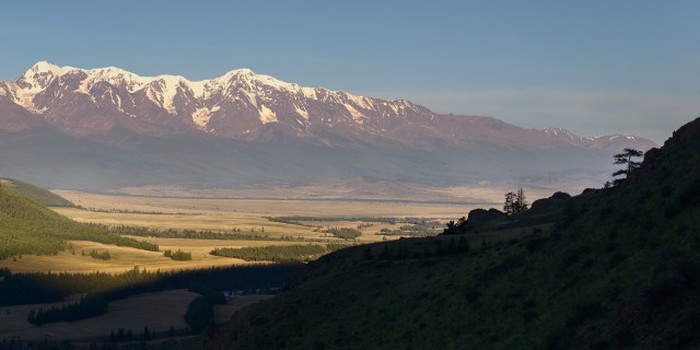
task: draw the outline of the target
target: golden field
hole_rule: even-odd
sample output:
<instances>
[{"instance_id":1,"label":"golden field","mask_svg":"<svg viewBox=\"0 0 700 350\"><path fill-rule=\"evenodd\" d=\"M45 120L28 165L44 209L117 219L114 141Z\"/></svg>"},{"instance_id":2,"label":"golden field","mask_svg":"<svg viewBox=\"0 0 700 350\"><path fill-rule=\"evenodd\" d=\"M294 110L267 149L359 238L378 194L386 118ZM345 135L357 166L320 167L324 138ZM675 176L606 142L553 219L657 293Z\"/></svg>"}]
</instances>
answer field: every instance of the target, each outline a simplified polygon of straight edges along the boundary
<instances>
[{"instance_id":1,"label":"golden field","mask_svg":"<svg viewBox=\"0 0 700 350\"><path fill-rule=\"evenodd\" d=\"M54 208L56 212L80 222L96 223L114 226L125 225L161 230L178 230L213 231L258 236L253 240L227 240L149 237L131 237L160 245L160 253L85 241L71 241L71 249L54 256L40 256L26 255L16 259L5 259L1 264L14 272L52 271L57 272L88 272L99 271L113 273L123 272L137 266L151 270L174 270L252 264L244 260L209 255L211 249L314 243L367 243L400 238L377 234L382 228L397 229L401 224L370 222L365 227L357 228L364 222L334 219L325 221L307 221L304 225L271 221L267 217L286 216L330 217L423 217L444 222L461 217L476 206L439 203L440 204L401 201L281 199L165 198L88 193L77 191L56 190L55 192L85 209L69 208ZM334 227L359 229L363 234L355 240L347 241L321 232L325 229ZM192 253L192 261L176 261L164 256L162 252L168 249L173 251L180 250ZM111 260L98 260L87 255L93 249L110 252Z\"/></svg>"}]
</instances>

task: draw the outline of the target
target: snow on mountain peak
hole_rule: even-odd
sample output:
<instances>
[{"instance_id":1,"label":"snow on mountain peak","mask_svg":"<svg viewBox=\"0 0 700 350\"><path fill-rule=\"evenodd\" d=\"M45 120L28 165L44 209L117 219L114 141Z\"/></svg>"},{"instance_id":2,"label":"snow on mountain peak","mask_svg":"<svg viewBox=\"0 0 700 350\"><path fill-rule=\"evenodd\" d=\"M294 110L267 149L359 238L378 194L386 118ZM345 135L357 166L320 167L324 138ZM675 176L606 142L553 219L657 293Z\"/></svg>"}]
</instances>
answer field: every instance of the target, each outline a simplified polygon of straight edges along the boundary
<instances>
[{"instance_id":1,"label":"snow on mountain peak","mask_svg":"<svg viewBox=\"0 0 700 350\"><path fill-rule=\"evenodd\" d=\"M570 138L574 138L578 136L576 135L567 129L566 129L562 127L548 127L550 128L545 128L543 131L548 134L553 135L558 135L565 136Z\"/></svg>"},{"instance_id":2,"label":"snow on mountain peak","mask_svg":"<svg viewBox=\"0 0 700 350\"><path fill-rule=\"evenodd\" d=\"M230 71L225 74L224 76L247 75L255 75L255 74L251 69L247 68L239 68Z\"/></svg>"},{"instance_id":3,"label":"snow on mountain peak","mask_svg":"<svg viewBox=\"0 0 700 350\"><path fill-rule=\"evenodd\" d=\"M230 80L244 81L250 84L257 85L263 85L274 89L297 93L302 92L306 97L315 96L314 88L302 87L297 84L285 82L268 75L258 74L248 68L240 68L228 72L223 76L212 80L217 81L223 80L227 82L232 81Z\"/></svg>"},{"instance_id":4,"label":"snow on mountain peak","mask_svg":"<svg viewBox=\"0 0 700 350\"><path fill-rule=\"evenodd\" d=\"M31 67L19 78L15 81L20 89L28 93L39 91L45 88L55 79L66 73L75 69L75 68L68 66L60 67L44 61L39 61Z\"/></svg>"},{"instance_id":5,"label":"snow on mountain peak","mask_svg":"<svg viewBox=\"0 0 700 350\"><path fill-rule=\"evenodd\" d=\"M295 83L291 83L280 80L272 76L262 74L258 74L248 68L240 68L228 72L224 75L218 78L215 78L209 81L227 84L233 80L238 82L242 82L251 87L262 88L269 88L294 94L299 94L306 98L317 99L317 89L326 90L322 88L306 87Z\"/></svg>"},{"instance_id":6,"label":"snow on mountain peak","mask_svg":"<svg viewBox=\"0 0 700 350\"><path fill-rule=\"evenodd\" d=\"M39 61L31 67L10 86L10 90L16 102L32 112L40 112L40 109L35 106L33 102L34 96L45 89L57 78L69 71L76 69L68 66L60 67L44 61Z\"/></svg>"},{"instance_id":7,"label":"snow on mountain peak","mask_svg":"<svg viewBox=\"0 0 700 350\"><path fill-rule=\"evenodd\" d=\"M146 77L142 77L135 74L116 67L106 67L84 70L82 70L88 77L82 81L78 91L88 94L90 89L95 83L102 82L106 82L119 87L123 87L131 93L140 90L153 79Z\"/></svg>"},{"instance_id":8,"label":"snow on mountain peak","mask_svg":"<svg viewBox=\"0 0 700 350\"><path fill-rule=\"evenodd\" d=\"M469 137L495 137L505 140L512 139L509 135L515 127L494 118L471 117L467 118L438 114L404 99L390 100L361 96L319 87L306 87L280 80L268 75L258 74L247 68L235 69L213 79L191 81L180 75L163 74L154 76L141 76L116 67L84 69L55 65L42 60L34 65L15 81L0 82L0 95L3 101L10 99L32 113L70 134L102 133L109 128L120 126L139 133L158 134L180 133L192 129L218 136L251 140L281 136L317 137L320 142L331 142L327 135L367 137L384 136L403 142L427 142L437 135L444 135L446 142L457 144ZM644 145L643 139L622 135L582 138L563 128L558 127L541 130L527 130L528 136L547 140L552 145L609 149L632 143ZM495 132L495 136L474 130L476 122Z\"/></svg>"},{"instance_id":9,"label":"snow on mountain peak","mask_svg":"<svg viewBox=\"0 0 700 350\"><path fill-rule=\"evenodd\" d=\"M212 117L219 122L224 115L219 111L249 113L251 117L257 116L261 124L267 124L295 120L304 127L311 122L312 113L323 114L324 118L336 113L336 122L343 118L358 125L364 124L370 115L378 113L385 117L407 117L411 111L419 111L419 107L406 100L389 101L354 95L341 91L335 91L319 87L306 87L293 83L289 83L268 75L258 74L248 68L235 69L215 78L205 80L191 81L182 76L165 74L154 76L143 76L115 67L83 69L66 66L60 67L45 61L41 61L32 66L25 74L13 82L7 82L8 91L16 102L32 112L40 114L49 112L55 106L54 101L65 98L75 98L83 100L86 94L94 108L113 108L129 117L148 116L154 112L151 106L146 109L140 106L144 98L172 116L184 117L199 128L208 131L207 125ZM324 105L333 105L331 109L319 108ZM299 118L291 119L290 114Z\"/></svg>"},{"instance_id":10,"label":"snow on mountain peak","mask_svg":"<svg viewBox=\"0 0 700 350\"><path fill-rule=\"evenodd\" d=\"M157 103L171 114L177 114L175 107L173 105L174 99L178 91L178 89L181 85L187 87L189 86L189 82L184 77L177 75L158 75L148 84L149 88L147 95L150 99Z\"/></svg>"},{"instance_id":11,"label":"snow on mountain peak","mask_svg":"<svg viewBox=\"0 0 700 350\"><path fill-rule=\"evenodd\" d=\"M35 64L26 72L24 76L28 74L37 73L50 73L54 75L59 76L65 73L74 69L74 67L66 66L61 67L50 63L46 61L40 61Z\"/></svg>"}]
</instances>

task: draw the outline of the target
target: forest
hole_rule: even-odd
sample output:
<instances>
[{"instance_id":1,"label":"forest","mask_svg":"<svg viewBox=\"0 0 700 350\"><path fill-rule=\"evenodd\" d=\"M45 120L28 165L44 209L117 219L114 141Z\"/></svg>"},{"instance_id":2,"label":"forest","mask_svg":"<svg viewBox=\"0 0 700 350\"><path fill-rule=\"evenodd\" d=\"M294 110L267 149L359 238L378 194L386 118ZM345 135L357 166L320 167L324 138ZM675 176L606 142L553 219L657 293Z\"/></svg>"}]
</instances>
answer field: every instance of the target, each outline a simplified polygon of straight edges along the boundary
<instances>
[{"instance_id":1,"label":"forest","mask_svg":"<svg viewBox=\"0 0 700 350\"><path fill-rule=\"evenodd\" d=\"M79 294L84 295L79 302L46 309L33 310L28 316L28 321L38 325L53 322L78 320L99 315L107 311L107 304L111 301L122 299L137 294L173 289L188 289L206 296L208 301L213 302L219 300L221 291L236 290L277 290L282 287L289 276L298 270L301 265L295 264L276 264L270 265L243 266L172 272L150 271L137 267L132 270L119 274L95 273L86 274L56 273L47 273L13 274L7 269L0 269L0 306L57 302L70 295Z\"/></svg>"},{"instance_id":2,"label":"forest","mask_svg":"<svg viewBox=\"0 0 700 350\"><path fill-rule=\"evenodd\" d=\"M265 234L247 233L242 233L240 228L234 228L229 231L196 230L188 229L161 229L124 225L112 225L114 226L92 223L88 223L89 226L112 233L135 236L149 237L168 238L206 239L229 240L255 240L274 241L278 240L283 241L302 241L305 239L290 236L274 237Z\"/></svg>"},{"instance_id":3,"label":"forest","mask_svg":"<svg viewBox=\"0 0 700 350\"><path fill-rule=\"evenodd\" d=\"M283 263L288 262L306 262L317 258L332 251L350 246L347 244L330 244L326 245L310 244L305 245L268 246L256 247L232 248L216 248L209 253L216 256L221 256L242 259L248 261L271 261Z\"/></svg>"},{"instance_id":4,"label":"forest","mask_svg":"<svg viewBox=\"0 0 700 350\"><path fill-rule=\"evenodd\" d=\"M25 254L46 255L54 255L67 248L66 240L83 240L147 250L152 251L158 251L159 247L155 244L124 237L84 224L73 221L54 212L14 190L10 185L0 183L0 220L3 224L0 228L0 260Z\"/></svg>"}]
</instances>

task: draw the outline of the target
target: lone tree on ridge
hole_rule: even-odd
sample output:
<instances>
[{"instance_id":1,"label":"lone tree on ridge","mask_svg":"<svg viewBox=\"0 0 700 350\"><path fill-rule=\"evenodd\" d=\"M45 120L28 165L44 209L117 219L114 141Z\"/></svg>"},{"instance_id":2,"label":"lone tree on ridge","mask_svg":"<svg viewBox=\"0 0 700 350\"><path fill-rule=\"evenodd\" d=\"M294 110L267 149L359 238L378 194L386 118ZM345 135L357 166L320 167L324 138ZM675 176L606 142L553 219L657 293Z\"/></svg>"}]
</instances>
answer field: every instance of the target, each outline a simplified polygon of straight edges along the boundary
<instances>
[{"instance_id":1,"label":"lone tree on ridge","mask_svg":"<svg viewBox=\"0 0 700 350\"><path fill-rule=\"evenodd\" d=\"M614 155L614 160L615 160L613 164L618 165L627 165L627 169L620 169L616 171L611 175L614 177L624 175L624 178L618 178L613 180L613 185L618 185L622 183L629 175L632 171L638 168L642 163L633 159L643 156L643 152L638 150L629 148L625 148L622 153Z\"/></svg>"},{"instance_id":2,"label":"lone tree on ridge","mask_svg":"<svg viewBox=\"0 0 700 350\"><path fill-rule=\"evenodd\" d=\"M504 211L507 215L511 215L523 212L527 210L529 205L526 200L523 188L521 188L516 192L518 193L512 192L505 193Z\"/></svg>"}]
</instances>

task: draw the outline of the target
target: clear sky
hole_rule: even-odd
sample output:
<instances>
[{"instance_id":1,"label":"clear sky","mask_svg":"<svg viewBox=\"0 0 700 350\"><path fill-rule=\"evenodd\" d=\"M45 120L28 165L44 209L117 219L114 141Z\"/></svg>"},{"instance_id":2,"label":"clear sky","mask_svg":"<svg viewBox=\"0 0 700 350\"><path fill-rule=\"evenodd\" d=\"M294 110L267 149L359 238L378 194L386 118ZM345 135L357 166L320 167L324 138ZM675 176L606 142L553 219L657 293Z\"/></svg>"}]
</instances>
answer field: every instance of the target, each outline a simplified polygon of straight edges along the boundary
<instances>
[{"instance_id":1,"label":"clear sky","mask_svg":"<svg viewBox=\"0 0 700 350\"><path fill-rule=\"evenodd\" d=\"M84 68L115 66L143 75L180 74L191 80L211 79L233 69L244 67L291 82L383 98L406 98L438 112L493 116L524 127L562 126L582 135L613 133L633 133L663 142L676 127L700 115L700 0L600 0L570 1L566 0L402 1L144 1L18 1L0 3L0 80L13 80L38 60Z\"/></svg>"}]
</instances>

